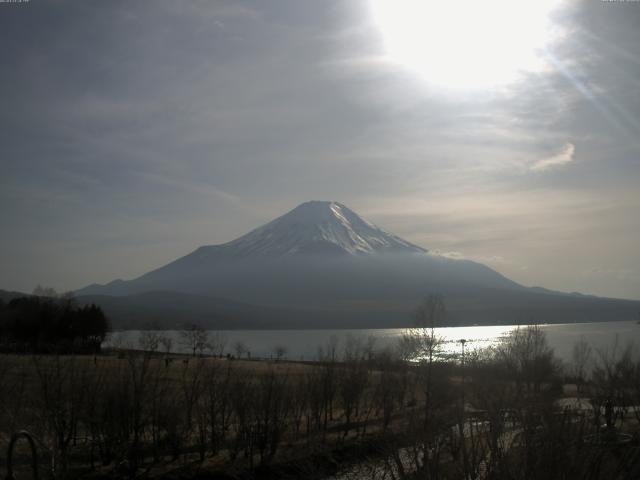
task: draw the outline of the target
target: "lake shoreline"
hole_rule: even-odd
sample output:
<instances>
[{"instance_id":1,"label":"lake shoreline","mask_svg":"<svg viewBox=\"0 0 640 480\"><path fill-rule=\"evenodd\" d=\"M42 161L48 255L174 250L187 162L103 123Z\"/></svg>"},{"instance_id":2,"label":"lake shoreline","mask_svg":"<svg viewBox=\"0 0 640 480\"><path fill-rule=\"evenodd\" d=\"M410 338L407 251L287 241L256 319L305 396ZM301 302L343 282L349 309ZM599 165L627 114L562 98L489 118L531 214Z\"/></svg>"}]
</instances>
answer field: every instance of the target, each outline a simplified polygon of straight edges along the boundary
<instances>
[{"instance_id":1,"label":"lake shoreline","mask_svg":"<svg viewBox=\"0 0 640 480\"><path fill-rule=\"evenodd\" d=\"M412 329L419 328L412 324L407 326L371 327L336 327L280 328L276 327L256 329L257 328L210 328L202 327L208 331L231 331L235 332L248 331L338 331L365 330L387 330ZM637 319L631 319L627 320L592 321L574 322L556 322L524 323L494 323L443 325L437 328L457 328L480 327L494 327L515 326L526 327L532 325L546 326L555 325L579 325L621 323L638 323ZM184 328L156 328L150 326L144 329L134 328L123 328L113 329L111 333L129 332L136 331L158 331L179 332L184 330Z\"/></svg>"},{"instance_id":2,"label":"lake shoreline","mask_svg":"<svg viewBox=\"0 0 640 480\"><path fill-rule=\"evenodd\" d=\"M339 353L352 341L369 344L373 350L393 350L397 348L402 337L410 328L388 328L384 329L316 329L292 330L206 330L207 339L199 351L220 354L231 354L237 357L284 358L299 361L317 360L321 350L333 349ZM596 350L604 350L633 341L640 344L640 327L633 321L616 322L596 322L552 324L540 324L551 346L562 361L571 361L573 345L582 337ZM465 351L469 353L494 347L514 331L527 326L514 324L491 326L461 326L436 328L436 335L442 338L441 348L443 356L456 357L462 352L460 340L465 339ZM185 345L184 330L124 330L113 332L103 346L138 350L142 336L153 334L170 341L170 353L191 352ZM212 350L206 344L216 344L216 349Z\"/></svg>"}]
</instances>

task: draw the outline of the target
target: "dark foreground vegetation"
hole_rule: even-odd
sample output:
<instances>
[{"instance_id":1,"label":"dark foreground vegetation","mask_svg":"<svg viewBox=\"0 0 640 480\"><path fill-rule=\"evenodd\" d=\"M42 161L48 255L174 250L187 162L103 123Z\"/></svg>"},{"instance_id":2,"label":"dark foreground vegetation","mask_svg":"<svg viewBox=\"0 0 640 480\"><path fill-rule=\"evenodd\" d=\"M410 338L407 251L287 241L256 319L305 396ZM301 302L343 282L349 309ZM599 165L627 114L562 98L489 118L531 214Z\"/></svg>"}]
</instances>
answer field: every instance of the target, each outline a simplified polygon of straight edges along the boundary
<instances>
[{"instance_id":1,"label":"dark foreground vegetation","mask_svg":"<svg viewBox=\"0 0 640 480\"><path fill-rule=\"evenodd\" d=\"M59 296L52 291L44 295L37 295L14 298L5 303L0 299L0 351L5 352L36 353L98 353L109 329L109 324L101 308L95 305L78 306L71 295Z\"/></svg>"},{"instance_id":2,"label":"dark foreground vegetation","mask_svg":"<svg viewBox=\"0 0 640 480\"><path fill-rule=\"evenodd\" d=\"M639 478L640 365L631 347L594 353L583 341L576 344L573 364L561 366L548 348L543 332L535 326L518 330L500 348L444 361L439 355L440 342L431 327L441 308L432 304L422 309L420 326L407 334L396 351L376 351L372 342L347 341L343 346L332 342L321 347L315 363L237 360L216 356L176 356L159 352L159 342L146 338L146 352L123 351L99 356L47 356L3 355L0 365L0 428L3 453L11 432L27 429L37 438L41 476L59 478L212 478L472 479L616 479ZM26 476L29 457L26 450L18 450L17 460Z\"/></svg>"}]
</instances>

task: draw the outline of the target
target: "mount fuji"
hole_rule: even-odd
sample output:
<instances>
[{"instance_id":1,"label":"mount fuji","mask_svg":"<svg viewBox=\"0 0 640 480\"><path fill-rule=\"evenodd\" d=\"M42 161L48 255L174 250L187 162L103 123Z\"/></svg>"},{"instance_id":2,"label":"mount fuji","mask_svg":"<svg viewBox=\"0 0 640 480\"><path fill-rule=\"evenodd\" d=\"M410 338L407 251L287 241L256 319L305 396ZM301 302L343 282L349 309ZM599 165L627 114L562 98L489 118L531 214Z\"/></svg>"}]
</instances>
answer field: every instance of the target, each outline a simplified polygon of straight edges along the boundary
<instances>
[{"instance_id":1,"label":"mount fuji","mask_svg":"<svg viewBox=\"0 0 640 480\"><path fill-rule=\"evenodd\" d=\"M488 324L536 321L545 322L620 320L632 317L640 306L640 302L598 298L521 286L486 266L472 261L449 258L429 251L385 231L363 219L339 202L311 201L300 205L284 215L228 243L200 247L191 253L130 281L117 280L105 285L91 285L76 292L80 301L100 303L118 328L136 328L151 320L166 328L185 322L197 322L213 328L280 328L395 327L411 325L413 312L422 297L432 292L444 295L451 324Z\"/></svg>"}]
</instances>

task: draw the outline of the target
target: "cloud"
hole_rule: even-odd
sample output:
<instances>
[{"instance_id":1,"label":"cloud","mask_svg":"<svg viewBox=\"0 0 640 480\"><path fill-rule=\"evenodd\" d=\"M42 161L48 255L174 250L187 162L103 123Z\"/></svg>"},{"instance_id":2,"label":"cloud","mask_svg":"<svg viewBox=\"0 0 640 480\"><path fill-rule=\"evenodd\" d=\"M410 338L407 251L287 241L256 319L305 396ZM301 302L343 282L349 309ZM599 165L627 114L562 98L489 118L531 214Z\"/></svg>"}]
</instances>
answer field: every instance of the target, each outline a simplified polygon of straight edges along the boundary
<instances>
[{"instance_id":1,"label":"cloud","mask_svg":"<svg viewBox=\"0 0 640 480\"><path fill-rule=\"evenodd\" d=\"M451 259L458 260L462 260L466 259L464 255L460 252L456 251L445 251L435 250L434 249L433 254Z\"/></svg>"},{"instance_id":2,"label":"cloud","mask_svg":"<svg viewBox=\"0 0 640 480\"><path fill-rule=\"evenodd\" d=\"M574 161L575 145L571 143L566 143L561 152L552 156L537 161L529 168L534 171L545 171L554 168L560 167Z\"/></svg>"},{"instance_id":3,"label":"cloud","mask_svg":"<svg viewBox=\"0 0 640 480\"><path fill-rule=\"evenodd\" d=\"M311 198L336 198L390 231L444 255L487 263L520 283L638 298L640 283L603 275L578 281L575 272L597 267L627 267L640 273L637 244L640 232L637 159L640 155L637 118L640 63L633 61L640 44L639 9L603 9L589 2L565 2L569 11L555 17L573 33L549 48L559 70L524 74L517 83L481 93L444 92L385 57L379 30L369 17L369 0L317 2L238 2L234 0L180 3L164 0L109 4L78 2L40 2L38 8L12 8L0 17L0 63L12 66L0 78L3 108L0 112L0 217L2 221L0 287L29 290L38 282L54 284L63 289L140 274L192 250L197 245L225 242ZM573 161L578 140L583 168L574 175L547 175Z\"/></svg>"}]
</instances>

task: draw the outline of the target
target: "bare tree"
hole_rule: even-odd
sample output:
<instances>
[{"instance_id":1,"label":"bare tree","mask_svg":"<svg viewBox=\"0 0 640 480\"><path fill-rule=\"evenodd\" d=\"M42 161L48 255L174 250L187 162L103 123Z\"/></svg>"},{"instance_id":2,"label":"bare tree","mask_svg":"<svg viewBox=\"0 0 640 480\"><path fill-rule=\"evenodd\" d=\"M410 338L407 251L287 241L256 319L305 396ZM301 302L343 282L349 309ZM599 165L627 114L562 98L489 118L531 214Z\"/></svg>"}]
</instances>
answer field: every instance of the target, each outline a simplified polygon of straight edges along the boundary
<instances>
[{"instance_id":1,"label":"bare tree","mask_svg":"<svg viewBox=\"0 0 640 480\"><path fill-rule=\"evenodd\" d=\"M576 382L578 393L580 393L584 384L591 360L592 352L591 346L585 340L583 336L581 339L574 344L572 352L572 372Z\"/></svg>"},{"instance_id":2,"label":"bare tree","mask_svg":"<svg viewBox=\"0 0 640 480\"><path fill-rule=\"evenodd\" d=\"M368 370L364 362L360 357L360 351L355 351L350 355L346 355L344 365L339 372L338 379L338 390L345 419L344 428L344 436L346 437L351 429L353 421L358 417L362 399L368 383Z\"/></svg>"},{"instance_id":3,"label":"bare tree","mask_svg":"<svg viewBox=\"0 0 640 480\"><path fill-rule=\"evenodd\" d=\"M157 351L159 347L161 338L159 333L155 331L142 331L138 339L138 344L141 350L149 353L153 353Z\"/></svg>"},{"instance_id":4,"label":"bare tree","mask_svg":"<svg viewBox=\"0 0 640 480\"><path fill-rule=\"evenodd\" d=\"M372 361L375 355L376 351L377 337L373 335L368 335L365 341L364 350L365 357L368 361Z\"/></svg>"},{"instance_id":5,"label":"bare tree","mask_svg":"<svg viewBox=\"0 0 640 480\"><path fill-rule=\"evenodd\" d=\"M288 350L286 346L282 345L277 345L272 348L272 351L275 356L277 361L279 361L283 359L286 355Z\"/></svg>"},{"instance_id":6,"label":"bare tree","mask_svg":"<svg viewBox=\"0 0 640 480\"><path fill-rule=\"evenodd\" d=\"M333 407L337 389L337 351L339 342L337 336L332 335L326 345L318 348L318 360L323 364L319 374L318 382L320 389L318 398L320 402L319 407L319 411L323 418L323 432L327 432L329 421L333 419Z\"/></svg>"},{"instance_id":7,"label":"bare tree","mask_svg":"<svg viewBox=\"0 0 640 480\"><path fill-rule=\"evenodd\" d=\"M339 341L338 337L335 335L331 335L325 346L318 346L318 352L317 357L318 361L323 362L335 362L337 361Z\"/></svg>"},{"instance_id":8,"label":"bare tree","mask_svg":"<svg viewBox=\"0 0 640 480\"><path fill-rule=\"evenodd\" d=\"M623 421L625 413L633 402L632 397L633 388L637 383L638 367L634 359L636 355L633 342L628 342L624 348L620 346L617 334L612 348L597 349L591 379L591 392L590 399L594 412L595 422L598 423L603 406L610 402L615 409L615 417Z\"/></svg>"},{"instance_id":9,"label":"bare tree","mask_svg":"<svg viewBox=\"0 0 640 480\"><path fill-rule=\"evenodd\" d=\"M405 355L412 355L414 360L425 361L431 364L443 341L436 334L435 329L443 325L446 314L446 310L443 297L439 294L431 294L423 300L416 311L415 320L415 328L409 329L402 337L401 344Z\"/></svg>"},{"instance_id":10,"label":"bare tree","mask_svg":"<svg viewBox=\"0 0 640 480\"><path fill-rule=\"evenodd\" d=\"M377 362L377 374L374 391L374 398L379 413L382 413L382 421L383 431L387 431L391 423L392 416L398 405L401 405L402 399L404 398L403 385L397 372L395 371L393 361L389 355L381 355Z\"/></svg>"},{"instance_id":11,"label":"bare tree","mask_svg":"<svg viewBox=\"0 0 640 480\"><path fill-rule=\"evenodd\" d=\"M226 336L219 332L215 332L210 338L208 344L208 348L212 355L222 358L224 354L228 341Z\"/></svg>"},{"instance_id":12,"label":"bare tree","mask_svg":"<svg viewBox=\"0 0 640 480\"><path fill-rule=\"evenodd\" d=\"M112 332L106 341L110 347L116 350L122 350L134 348L129 337L130 332L126 331L119 331L117 332Z\"/></svg>"},{"instance_id":13,"label":"bare tree","mask_svg":"<svg viewBox=\"0 0 640 480\"><path fill-rule=\"evenodd\" d=\"M436 327L441 326L445 320L446 310L444 300L441 294L431 294L424 299L417 309L415 319L416 327L403 334L403 343L408 350L412 352L412 357L418 361L424 376L424 426L426 431L431 421L433 364L442 344L442 339L436 335Z\"/></svg>"},{"instance_id":14,"label":"bare tree","mask_svg":"<svg viewBox=\"0 0 640 480\"><path fill-rule=\"evenodd\" d=\"M171 351L173 347L173 340L170 336L163 334L159 337L159 342L162 347L165 354L169 354Z\"/></svg>"},{"instance_id":15,"label":"bare tree","mask_svg":"<svg viewBox=\"0 0 640 480\"><path fill-rule=\"evenodd\" d=\"M197 353L201 354L207 346L208 340L208 332L200 326L195 324L187 325L186 328L180 332L181 340L181 344L192 353L195 357Z\"/></svg>"},{"instance_id":16,"label":"bare tree","mask_svg":"<svg viewBox=\"0 0 640 480\"><path fill-rule=\"evenodd\" d=\"M248 349L246 345L243 341L239 340L235 342L234 346L234 350L237 358L241 358L244 354L248 352Z\"/></svg>"},{"instance_id":17,"label":"bare tree","mask_svg":"<svg viewBox=\"0 0 640 480\"><path fill-rule=\"evenodd\" d=\"M555 359L553 349L549 347L545 334L539 325L533 325L523 328L518 328L512 332L497 349L496 353L509 372L520 391L522 386L526 386L528 392L539 392L543 382L553 376L558 370L558 365Z\"/></svg>"},{"instance_id":18,"label":"bare tree","mask_svg":"<svg viewBox=\"0 0 640 480\"><path fill-rule=\"evenodd\" d=\"M254 441L262 464L268 463L274 457L286 431L289 426L289 420L292 394L288 374L270 370L259 377L256 387L252 415L253 433Z\"/></svg>"},{"instance_id":19,"label":"bare tree","mask_svg":"<svg viewBox=\"0 0 640 480\"><path fill-rule=\"evenodd\" d=\"M233 411L230 391L233 380L236 374L232 367L232 363L227 363L223 370L219 363L210 363L205 373L204 407L206 410L206 418L208 423L206 430L209 436L209 444L211 453L214 455L220 450L230 428L230 422Z\"/></svg>"},{"instance_id":20,"label":"bare tree","mask_svg":"<svg viewBox=\"0 0 640 480\"><path fill-rule=\"evenodd\" d=\"M41 415L39 425L42 430L42 434L49 446L52 456L53 471L56 478L63 478L67 474L68 466L68 450L76 434L83 404L87 401L86 394L90 376L87 370L78 365L77 359L73 357L67 358L57 356L50 360L34 357L33 362L37 375L36 404L37 410Z\"/></svg>"}]
</instances>

